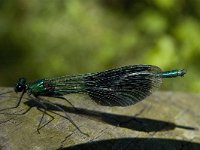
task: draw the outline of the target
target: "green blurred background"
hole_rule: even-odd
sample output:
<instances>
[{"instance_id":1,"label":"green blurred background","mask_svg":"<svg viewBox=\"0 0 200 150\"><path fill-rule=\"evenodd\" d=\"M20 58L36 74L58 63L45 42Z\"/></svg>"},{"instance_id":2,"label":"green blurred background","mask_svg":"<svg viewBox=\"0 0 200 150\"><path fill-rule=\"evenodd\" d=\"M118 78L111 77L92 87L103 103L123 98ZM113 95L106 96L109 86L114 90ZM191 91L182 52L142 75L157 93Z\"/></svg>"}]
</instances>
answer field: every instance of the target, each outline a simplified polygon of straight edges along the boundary
<instances>
[{"instance_id":1,"label":"green blurred background","mask_svg":"<svg viewBox=\"0 0 200 150\"><path fill-rule=\"evenodd\" d=\"M18 78L24 76L30 80L59 76L67 74L74 74L100 71L111 68L116 67L133 64L151 64L156 65L165 70L186 68L188 72L184 78L168 79L164 80L161 90L179 91L196 93L200 92L200 27L200 0L123 0L26 0L0 0L0 86L13 86Z\"/></svg>"}]
</instances>

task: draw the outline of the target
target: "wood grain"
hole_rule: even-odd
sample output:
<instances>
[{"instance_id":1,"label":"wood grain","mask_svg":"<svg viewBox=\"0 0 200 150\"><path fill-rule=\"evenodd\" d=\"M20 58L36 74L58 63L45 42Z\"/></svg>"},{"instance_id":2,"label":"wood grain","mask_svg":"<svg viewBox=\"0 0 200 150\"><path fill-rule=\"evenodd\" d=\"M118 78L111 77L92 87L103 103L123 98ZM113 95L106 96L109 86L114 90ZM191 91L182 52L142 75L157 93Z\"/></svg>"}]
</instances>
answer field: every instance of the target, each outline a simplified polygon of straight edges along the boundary
<instances>
[{"instance_id":1,"label":"wood grain","mask_svg":"<svg viewBox=\"0 0 200 150\"><path fill-rule=\"evenodd\" d=\"M86 133L90 136L87 136L82 133L68 120L60 116L60 115L64 116L64 113L51 105L46 104L48 109L48 113L55 118L50 122L51 118L46 114L43 120L43 125L46 124L40 131L40 135L36 130L42 115L43 108L39 104L34 102L32 99L25 95L22 102L18 108L9 110L3 111L4 114L0 114L0 149L5 150L28 150L26 149L42 150L46 149L51 150L68 148L69 149L152 149L168 149L172 148L183 149L200 149L200 113L199 109L200 103L200 95L168 92L157 92L140 103L126 107L107 107L99 105L94 102L86 95L66 95L66 98L77 108L75 109L64 100L55 98L44 98L54 103L58 104L76 124L82 132ZM0 94L0 109L8 107L14 106L20 95L13 92L6 94ZM0 88L0 93L3 93L12 90L11 88ZM24 113L27 109L30 109L23 115L15 115L12 113ZM12 115L6 113L11 113Z\"/></svg>"}]
</instances>

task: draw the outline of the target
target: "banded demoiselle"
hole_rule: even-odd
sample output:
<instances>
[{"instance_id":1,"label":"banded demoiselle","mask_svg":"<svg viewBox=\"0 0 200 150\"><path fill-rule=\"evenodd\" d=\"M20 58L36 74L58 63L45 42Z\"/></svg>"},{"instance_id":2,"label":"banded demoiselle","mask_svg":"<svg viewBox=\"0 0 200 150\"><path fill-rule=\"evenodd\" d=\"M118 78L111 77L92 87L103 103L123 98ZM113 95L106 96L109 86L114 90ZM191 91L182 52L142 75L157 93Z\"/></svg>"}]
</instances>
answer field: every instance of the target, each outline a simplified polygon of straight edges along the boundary
<instances>
[{"instance_id":1,"label":"banded demoiselle","mask_svg":"<svg viewBox=\"0 0 200 150\"><path fill-rule=\"evenodd\" d=\"M70 75L49 79L41 79L30 83L29 84L25 78L19 78L16 84L15 89L16 93L20 92L22 93L16 105L8 109L17 108L20 104L20 103L25 92L29 95L33 95L36 99L40 96L57 97L61 97L67 94L76 93L88 94L91 98L93 100L102 105L113 106L126 106L134 104L142 100L148 96L156 89L160 86L163 78L174 78L186 74L186 70L180 70L162 71L158 66L139 64L141 65L133 65L112 69L106 71L94 73L89 73L77 75ZM42 99L38 99L39 102L42 102Z\"/></svg>"}]
</instances>

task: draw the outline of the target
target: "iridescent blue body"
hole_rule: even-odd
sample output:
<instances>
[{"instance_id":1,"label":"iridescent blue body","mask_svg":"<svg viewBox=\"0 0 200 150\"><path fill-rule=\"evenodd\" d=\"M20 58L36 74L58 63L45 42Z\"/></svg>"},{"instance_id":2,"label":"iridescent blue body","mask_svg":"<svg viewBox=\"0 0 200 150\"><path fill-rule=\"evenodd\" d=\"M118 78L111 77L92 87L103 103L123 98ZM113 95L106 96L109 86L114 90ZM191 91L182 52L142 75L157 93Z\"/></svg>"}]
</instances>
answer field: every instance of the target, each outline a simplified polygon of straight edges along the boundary
<instances>
[{"instance_id":1,"label":"iridescent blue body","mask_svg":"<svg viewBox=\"0 0 200 150\"><path fill-rule=\"evenodd\" d=\"M162 78L172 78L182 76L187 72L184 70L175 70L167 71L163 72L159 67L151 65L133 65L131 66L127 66L119 68L111 69L106 71L94 73L90 73L78 75L66 76L50 79L45 79L37 80L31 83L26 83L26 78L20 78L17 83L15 89L16 92L21 92L25 93L26 92L35 96L52 96L50 97L62 96L66 94L75 93L80 93L87 94L94 100L100 104L104 105L113 106L126 106L137 103L142 100L149 95L156 89L159 87L162 81Z\"/></svg>"},{"instance_id":2,"label":"iridescent blue body","mask_svg":"<svg viewBox=\"0 0 200 150\"><path fill-rule=\"evenodd\" d=\"M184 70L170 70L172 71L167 71L160 73L162 74L162 78L173 78L179 76L184 76L185 73L186 75L186 71Z\"/></svg>"},{"instance_id":3,"label":"iridescent blue body","mask_svg":"<svg viewBox=\"0 0 200 150\"><path fill-rule=\"evenodd\" d=\"M73 93L78 93L90 95L91 99L102 105L113 106L125 106L132 105L142 100L149 95L156 89L161 85L163 78L174 78L186 74L186 70L175 70L167 71L163 72L159 67L151 65L142 65L134 65L121 67L108 70L102 72L82 74L78 75L70 75L49 79L42 79L29 83L28 84L25 78L19 78L15 86L15 92L21 92L21 95L16 105L12 107L1 109L0 112L10 109L17 108L20 104L24 94L27 93L36 97L32 99L32 100L40 104L44 110L40 110L44 112L43 114L37 128L38 133L41 128L43 127L42 122L45 114L53 118L52 116L47 113L48 109L47 104L65 113L63 117L67 119L83 134L87 135L79 129L79 128L67 114L65 110L59 105L48 101L40 97L41 96L55 97L64 99L73 106L67 99L62 96Z\"/></svg>"}]
</instances>

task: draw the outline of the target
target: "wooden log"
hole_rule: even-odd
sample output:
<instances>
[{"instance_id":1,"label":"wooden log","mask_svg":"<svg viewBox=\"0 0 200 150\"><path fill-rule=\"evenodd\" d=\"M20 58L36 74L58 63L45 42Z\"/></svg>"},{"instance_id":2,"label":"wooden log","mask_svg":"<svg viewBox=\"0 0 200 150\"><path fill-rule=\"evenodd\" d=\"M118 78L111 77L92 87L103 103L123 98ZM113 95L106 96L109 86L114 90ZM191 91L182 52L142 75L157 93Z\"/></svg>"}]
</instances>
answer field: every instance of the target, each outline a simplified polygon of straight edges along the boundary
<instances>
[{"instance_id":1,"label":"wooden log","mask_svg":"<svg viewBox=\"0 0 200 150\"><path fill-rule=\"evenodd\" d=\"M26 95L23 97L23 101L18 108L2 111L0 111L0 149L5 150L25 150L29 149L42 150L46 149L50 150L59 149L106 149L169 149L200 149L200 130L198 130L200 126L200 113L199 109L200 103L200 95L168 92L157 92L140 103L126 107L110 107L98 105L86 95L77 94L65 95L66 99L70 101L75 108L72 107L69 103L62 99L54 98L44 98L55 104L59 104L59 108L62 108L78 127L81 131L78 130L70 121L63 117L65 114L61 110L48 103L45 104L49 113L42 120L42 128L37 133L37 127L41 119L43 109L41 105ZM0 95L0 109L13 106L15 105L20 95L14 92ZM9 88L0 88L0 93L5 93L13 89ZM25 112L25 114L21 115L13 115ZM52 119L49 115L54 116Z\"/></svg>"}]
</instances>

